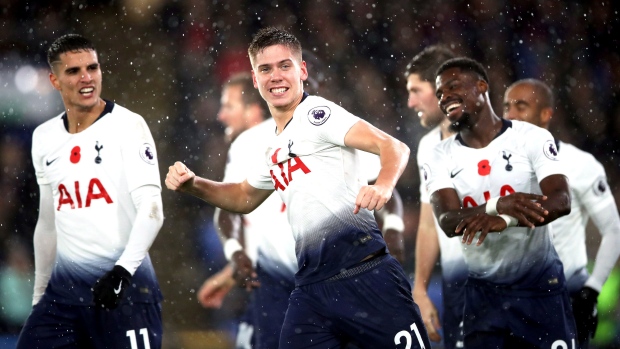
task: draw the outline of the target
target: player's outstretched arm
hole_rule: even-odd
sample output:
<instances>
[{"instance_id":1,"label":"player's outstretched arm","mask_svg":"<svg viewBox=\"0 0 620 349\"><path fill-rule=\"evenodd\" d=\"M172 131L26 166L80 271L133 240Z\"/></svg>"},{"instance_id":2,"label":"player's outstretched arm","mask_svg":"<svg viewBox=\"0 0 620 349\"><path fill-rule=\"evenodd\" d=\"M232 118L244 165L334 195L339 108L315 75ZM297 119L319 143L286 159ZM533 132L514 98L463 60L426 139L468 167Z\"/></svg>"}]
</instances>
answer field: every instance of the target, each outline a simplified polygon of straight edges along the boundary
<instances>
[{"instance_id":1,"label":"player's outstretched arm","mask_svg":"<svg viewBox=\"0 0 620 349\"><path fill-rule=\"evenodd\" d=\"M252 211L262 203L274 190L263 190L255 188L246 181L239 183L226 183L218 182L198 177L181 162L175 162L169 169L165 182L167 188L171 190L187 193L197 197L216 207L232 212L239 213L248 213Z\"/></svg>"},{"instance_id":2,"label":"player's outstretched arm","mask_svg":"<svg viewBox=\"0 0 620 349\"><path fill-rule=\"evenodd\" d=\"M344 142L347 147L358 149L379 155L381 164L381 169L376 180L374 185L362 187L356 199L354 213L358 213L361 208L365 208L369 210L380 210L392 196L393 189L405 168L408 162L410 150L406 145L395 138L380 130L363 120L360 120L352 126L350 130L346 134Z\"/></svg>"},{"instance_id":3,"label":"player's outstretched arm","mask_svg":"<svg viewBox=\"0 0 620 349\"><path fill-rule=\"evenodd\" d=\"M56 256L56 244L57 234L55 226L55 215L52 189L50 185L40 185L39 216L35 228L33 240L34 245L35 267L35 275L33 299L33 305L39 302L44 293L50 279Z\"/></svg>"},{"instance_id":4,"label":"player's outstretched arm","mask_svg":"<svg viewBox=\"0 0 620 349\"><path fill-rule=\"evenodd\" d=\"M415 266L414 283L412 293L414 300L419 306L422 319L426 327L430 340L438 342L442 339L438 331L441 327L439 319L438 311L428 295L428 288L433 269L438 259L440 251L438 237L435 227L431 204L422 201L421 205L419 222L416 239L415 256Z\"/></svg>"},{"instance_id":5,"label":"player's outstretched arm","mask_svg":"<svg viewBox=\"0 0 620 349\"><path fill-rule=\"evenodd\" d=\"M206 308L214 308L219 309L222 305L225 297L231 290L235 283L233 277L233 269L231 264L229 263L221 270L207 279L198 291L197 298L201 305Z\"/></svg>"}]
</instances>

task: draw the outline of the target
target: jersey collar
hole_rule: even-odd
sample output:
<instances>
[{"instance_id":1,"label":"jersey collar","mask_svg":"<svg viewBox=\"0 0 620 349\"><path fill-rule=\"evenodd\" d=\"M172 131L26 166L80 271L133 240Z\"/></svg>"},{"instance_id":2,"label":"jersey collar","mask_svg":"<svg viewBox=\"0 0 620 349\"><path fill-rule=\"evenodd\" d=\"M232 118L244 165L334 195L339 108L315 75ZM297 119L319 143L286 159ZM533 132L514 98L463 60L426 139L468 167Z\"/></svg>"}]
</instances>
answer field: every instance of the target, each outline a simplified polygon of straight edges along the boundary
<instances>
[{"instance_id":1,"label":"jersey collar","mask_svg":"<svg viewBox=\"0 0 620 349\"><path fill-rule=\"evenodd\" d=\"M99 116L93 123L93 124L99 120L104 116L107 114L111 113L115 105L114 102L103 99L106 104L103 111L102 112ZM69 132L69 128L67 116L66 112L62 115L61 119L62 118L65 129Z\"/></svg>"},{"instance_id":2,"label":"jersey collar","mask_svg":"<svg viewBox=\"0 0 620 349\"><path fill-rule=\"evenodd\" d=\"M507 129L512 127L512 121L504 119L501 119L502 123L502 127L500 130L493 139L494 140L503 134ZM470 147L470 146L465 143L461 136L460 131L456 136L456 140L460 142L463 146Z\"/></svg>"}]
</instances>

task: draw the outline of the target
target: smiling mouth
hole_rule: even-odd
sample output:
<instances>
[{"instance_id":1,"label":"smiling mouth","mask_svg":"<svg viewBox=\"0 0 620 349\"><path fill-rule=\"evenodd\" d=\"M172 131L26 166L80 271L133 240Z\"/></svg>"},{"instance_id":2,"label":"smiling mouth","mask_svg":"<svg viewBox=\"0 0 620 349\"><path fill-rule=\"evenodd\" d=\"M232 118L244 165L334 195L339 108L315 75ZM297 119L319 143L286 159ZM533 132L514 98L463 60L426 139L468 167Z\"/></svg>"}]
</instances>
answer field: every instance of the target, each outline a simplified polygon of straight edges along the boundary
<instances>
[{"instance_id":1,"label":"smiling mouth","mask_svg":"<svg viewBox=\"0 0 620 349\"><path fill-rule=\"evenodd\" d=\"M462 106L463 105L459 102L452 102L445 106L444 108L446 115L450 115L451 114Z\"/></svg>"},{"instance_id":2,"label":"smiling mouth","mask_svg":"<svg viewBox=\"0 0 620 349\"><path fill-rule=\"evenodd\" d=\"M93 92L94 90L94 88L92 87L86 87L88 88L84 88L80 89L79 93L82 94L89 94Z\"/></svg>"},{"instance_id":3,"label":"smiling mouth","mask_svg":"<svg viewBox=\"0 0 620 349\"><path fill-rule=\"evenodd\" d=\"M280 88L274 88L270 89L270 93L271 92L275 94L281 94L285 93L288 89L289 88L282 87Z\"/></svg>"}]
</instances>

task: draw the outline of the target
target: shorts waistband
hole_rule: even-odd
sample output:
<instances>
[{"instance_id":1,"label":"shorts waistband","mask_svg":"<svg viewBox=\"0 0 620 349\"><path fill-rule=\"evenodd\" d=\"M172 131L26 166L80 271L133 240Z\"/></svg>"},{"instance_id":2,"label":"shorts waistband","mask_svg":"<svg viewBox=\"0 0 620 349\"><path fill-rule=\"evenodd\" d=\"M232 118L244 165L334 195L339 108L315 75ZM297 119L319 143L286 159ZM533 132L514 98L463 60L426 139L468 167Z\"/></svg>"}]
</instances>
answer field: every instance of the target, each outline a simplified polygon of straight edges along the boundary
<instances>
[{"instance_id":1,"label":"shorts waistband","mask_svg":"<svg viewBox=\"0 0 620 349\"><path fill-rule=\"evenodd\" d=\"M343 279L351 277L362 273L369 270L382 263L382 262L389 254L384 252L378 254L367 260L362 262L359 264L343 271L325 280L325 282L329 282Z\"/></svg>"}]
</instances>

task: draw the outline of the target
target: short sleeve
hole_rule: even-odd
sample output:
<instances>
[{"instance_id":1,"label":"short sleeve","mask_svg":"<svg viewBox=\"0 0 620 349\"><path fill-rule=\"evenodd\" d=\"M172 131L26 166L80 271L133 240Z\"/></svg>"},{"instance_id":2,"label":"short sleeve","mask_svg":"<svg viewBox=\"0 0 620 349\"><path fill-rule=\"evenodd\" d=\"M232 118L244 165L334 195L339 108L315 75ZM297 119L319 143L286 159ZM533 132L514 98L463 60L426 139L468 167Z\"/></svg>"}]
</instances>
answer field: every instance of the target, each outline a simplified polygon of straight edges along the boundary
<instances>
[{"instance_id":1,"label":"short sleeve","mask_svg":"<svg viewBox=\"0 0 620 349\"><path fill-rule=\"evenodd\" d=\"M435 147L431 153L433 155L427 158L427 162L422 165L421 173L422 179L424 180L429 199L436 190L448 188L455 188L451 178L450 177L450 165L448 157L445 152L444 143Z\"/></svg>"},{"instance_id":2,"label":"short sleeve","mask_svg":"<svg viewBox=\"0 0 620 349\"><path fill-rule=\"evenodd\" d=\"M549 131L538 127L533 127L528 130L528 136L524 144L527 150L526 150L535 172L539 183L545 178L551 175L560 174L565 174L562 166L560 157L555 140Z\"/></svg>"}]
</instances>

